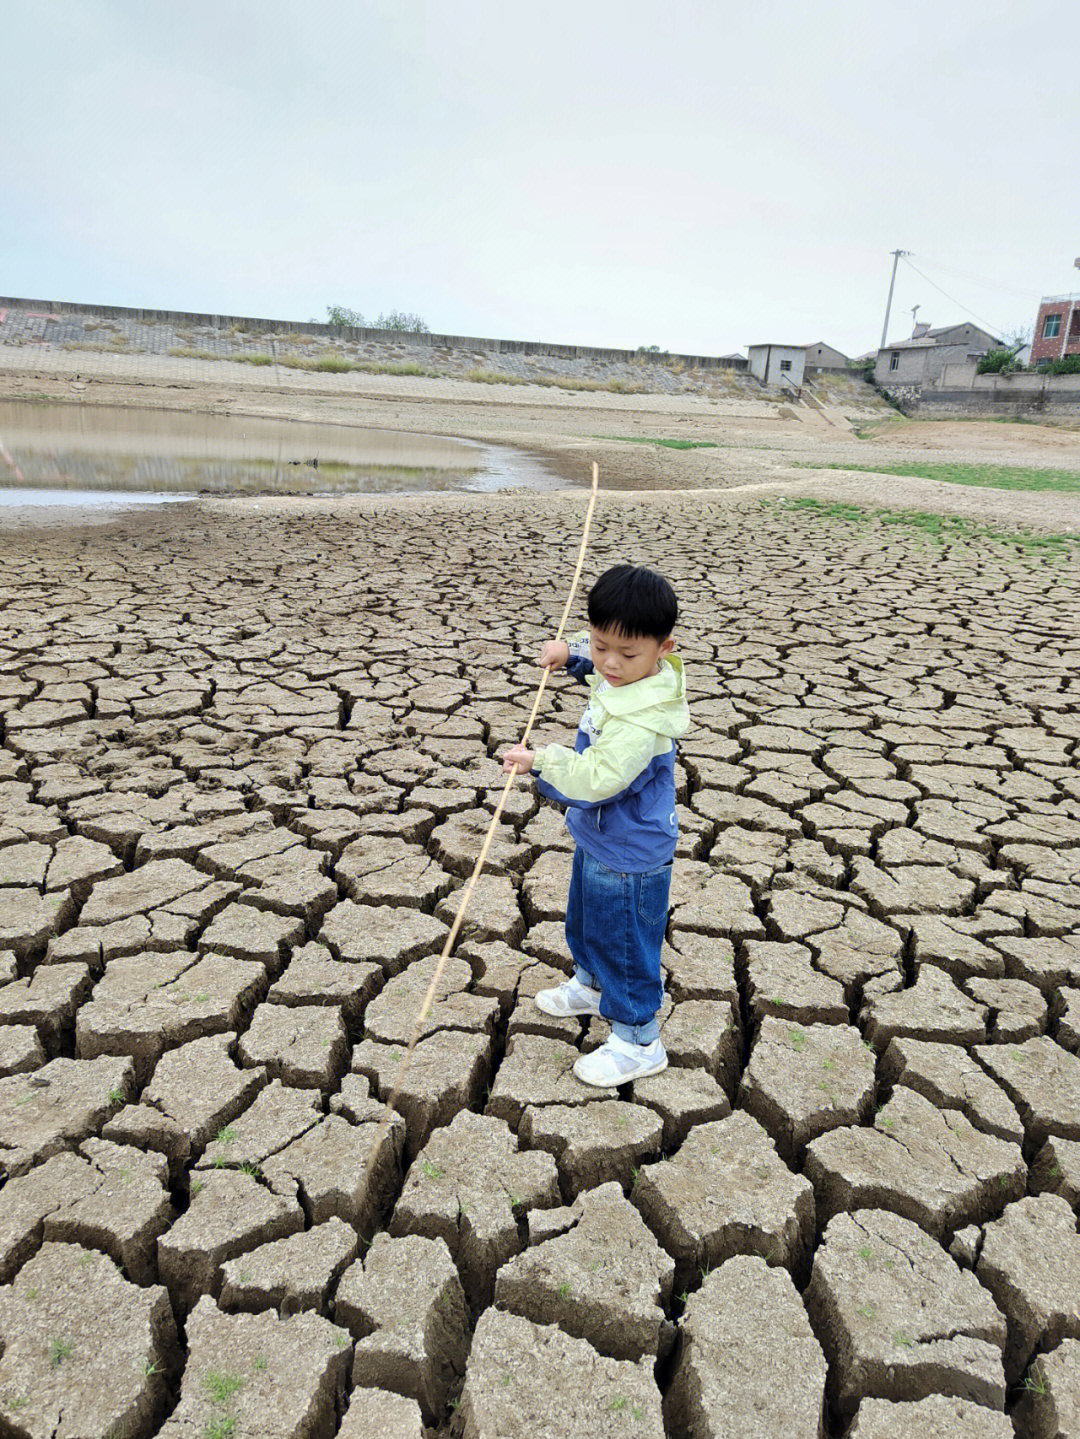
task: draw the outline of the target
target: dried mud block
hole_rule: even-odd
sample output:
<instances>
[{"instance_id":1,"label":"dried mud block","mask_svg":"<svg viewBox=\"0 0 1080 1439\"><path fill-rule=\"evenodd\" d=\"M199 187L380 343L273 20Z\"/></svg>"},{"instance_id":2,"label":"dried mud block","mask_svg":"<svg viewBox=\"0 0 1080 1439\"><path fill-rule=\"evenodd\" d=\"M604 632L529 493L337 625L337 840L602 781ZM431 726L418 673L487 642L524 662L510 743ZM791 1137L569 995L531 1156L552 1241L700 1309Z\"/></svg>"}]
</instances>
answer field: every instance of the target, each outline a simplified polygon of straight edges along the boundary
<instances>
[{"instance_id":1,"label":"dried mud block","mask_svg":"<svg viewBox=\"0 0 1080 1439\"><path fill-rule=\"evenodd\" d=\"M1080 985L1080 935L1073 934L1059 937L1019 937L1003 936L994 940L994 947L1004 955L1005 971L1008 977L1022 979L1034 985L1050 997L1059 987Z\"/></svg>"},{"instance_id":2,"label":"dried mud block","mask_svg":"<svg viewBox=\"0 0 1080 1439\"><path fill-rule=\"evenodd\" d=\"M559 1435L561 1439L623 1439L629 1431L638 1439L664 1439L660 1398L649 1358L633 1363L600 1355L586 1341L568 1336L555 1326L539 1326L519 1316L489 1308L479 1319L470 1352L459 1414L463 1427L463 1439L535 1439L541 1435Z\"/></svg>"},{"instance_id":3,"label":"dried mud block","mask_svg":"<svg viewBox=\"0 0 1080 1439\"><path fill-rule=\"evenodd\" d=\"M17 1074L0 1079L0 1166L7 1177L24 1172L28 1167L97 1132L106 1119L125 1102L134 1082L130 1059L104 1058L84 1060L57 1058L30 1074Z\"/></svg>"},{"instance_id":4,"label":"dried mud block","mask_svg":"<svg viewBox=\"0 0 1080 1439\"><path fill-rule=\"evenodd\" d=\"M919 970L913 987L876 997L866 1006L861 1016L868 1039L880 1053L895 1036L963 1045L972 1045L986 1040L988 1007L974 1001L964 994L944 971L924 964Z\"/></svg>"},{"instance_id":5,"label":"dried mud block","mask_svg":"<svg viewBox=\"0 0 1080 1439\"><path fill-rule=\"evenodd\" d=\"M883 1057L881 1079L883 1083L913 1089L939 1108L959 1110L975 1127L1017 1144L1023 1144L1024 1128L1017 1110L1005 1092L967 1052L957 1045L932 1043L907 1038L892 1040Z\"/></svg>"},{"instance_id":6,"label":"dried mud block","mask_svg":"<svg viewBox=\"0 0 1080 1439\"><path fill-rule=\"evenodd\" d=\"M334 959L325 945L311 943L296 952L279 979L272 985L267 996L269 1002L292 1006L314 1005L339 1006L347 1025L357 1025L365 1007L382 983L382 970L377 964L358 962L352 963Z\"/></svg>"},{"instance_id":7,"label":"dried mud block","mask_svg":"<svg viewBox=\"0 0 1080 1439\"><path fill-rule=\"evenodd\" d=\"M352 1381L362 1387L384 1389L418 1400L427 1423L436 1423L445 1405L449 1389L464 1372L467 1349L468 1322L464 1292L448 1248L444 1241L414 1235L394 1238L384 1232L376 1236L363 1260L355 1263L343 1274L334 1302L334 1322L348 1329L356 1340Z\"/></svg>"},{"instance_id":8,"label":"dried mud block","mask_svg":"<svg viewBox=\"0 0 1080 1439\"><path fill-rule=\"evenodd\" d=\"M637 1360L645 1355L657 1357L669 1351L675 1331L665 1316L665 1306L670 1303L675 1266L616 1183L607 1183L580 1196L568 1210L550 1212L551 1221L562 1215L563 1232L530 1243L530 1247L503 1265L495 1278L495 1304L540 1324L553 1323L567 1333L587 1340L597 1351L615 1358Z\"/></svg>"},{"instance_id":9,"label":"dried mud block","mask_svg":"<svg viewBox=\"0 0 1080 1439\"><path fill-rule=\"evenodd\" d=\"M673 1004L665 1018L661 1010L660 1023L661 1037L671 1065L678 1067L701 1068L707 1071L729 1092L733 1092L740 1065L741 1041L736 1008L728 1001L692 1000Z\"/></svg>"},{"instance_id":10,"label":"dried mud block","mask_svg":"<svg viewBox=\"0 0 1080 1439\"><path fill-rule=\"evenodd\" d=\"M342 1115L332 1112L263 1163L262 1174L271 1187L281 1194L302 1193L309 1223L320 1223L334 1216L352 1224L360 1233L371 1233L399 1178L404 1126L393 1124L381 1127L381 1111L375 1111L366 1122L352 1123Z\"/></svg>"},{"instance_id":11,"label":"dried mud block","mask_svg":"<svg viewBox=\"0 0 1080 1439\"><path fill-rule=\"evenodd\" d=\"M686 861L675 867L672 877L670 908L673 927L735 941L764 938L764 929L754 910L751 889L739 879L716 871L706 862Z\"/></svg>"},{"instance_id":12,"label":"dried mud block","mask_svg":"<svg viewBox=\"0 0 1080 1439\"><path fill-rule=\"evenodd\" d=\"M874 916L883 917L912 911L957 915L965 913L977 894L975 882L942 866L918 864L881 868L868 858L856 857L853 861L852 892L865 898Z\"/></svg>"},{"instance_id":13,"label":"dried mud block","mask_svg":"<svg viewBox=\"0 0 1080 1439\"><path fill-rule=\"evenodd\" d=\"M394 975L412 961L442 950L449 927L433 916L411 908L406 909L388 904L359 904L346 900L336 905L324 918L317 938L328 945L334 957L343 961L373 963Z\"/></svg>"},{"instance_id":14,"label":"dried mud block","mask_svg":"<svg viewBox=\"0 0 1080 1439\"><path fill-rule=\"evenodd\" d=\"M249 886L242 895L242 901L258 909L296 916L311 924L339 901L338 885L323 872L328 858L322 850L311 850L302 845L295 845L284 852L246 863L239 868L237 877Z\"/></svg>"},{"instance_id":15,"label":"dried mud block","mask_svg":"<svg viewBox=\"0 0 1080 1439\"><path fill-rule=\"evenodd\" d=\"M968 1400L940 1395L933 1395L920 1400L894 1402L882 1399L867 1399L860 1405L854 1421L845 1434L845 1439L1014 1439L1013 1423L1004 1414Z\"/></svg>"},{"instance_id":16,"label":"dried mud block","mask_svg":"<svg viewBox=\"0 0 1080 1439\"><path fill-rule=\"evenodd\" d=\"M974 977L966 981L964 988L976 1001L987 1006L991 1013L991 1038L998 1043L1018 1043L1044 1032L1047 1026L1047 1001L1036 987L1022 980ZM1069 1043L1068 1048L1079 1047Z\"/></svg>"},{"instance_id":17,"label":"dried mud block","mask_svg":"<svg viewBox=\"0 0 1080 1439\"><path fill-rule=\"evenodd\" d=\"M520 909L518 892L509 876L481 874L476 881L460 931L464 939L479 942L498 940L508 944L519 944L525 936L526 926ZM456 886L435 905L435 915L450 925L455 919L464 895L464 886Z\"/></svg>"},{"instance_id":18,"label":"dried mud block","mask_svg":"<svg viewBox=\"0 0 1080 1439\"><path fill-rule=\"evenodd\" d=\"M892 1210L917 1223L939 1238L966 1224L985 1221L1024 1192L1027 1172L1019 1146L975 1129L959 1110L940 1110L914 1090L898 1086L888 1104L878 1112L872 1128L854 1127L834 1130L811 1142L806 1151L805 1172L814 1185L819 1219L862 1207Z\"/></svg>"},{"instance_id":19,"label":"dried mud block","mask_svg":"<svg viewBox=\"0 0 1080 1439\"><path fill-rule=\"evenodd\" d=\"M1028 1187L1032 1193L1050 1192L1060 1195L1075 1207L1080 1203L1080 1142L1051 1137L1042 1146L1031 1165Z\"/></svg>"},{"instance_id":20,"label":"dried mud block","mask_svg":"<svg viewBox=\"0 0 1080 1439\"><path fill-rule=\"evenodd\" d=\"M580 1052L568 1043L531 1034L518 1034L508 1043L506 1054L497 1072L485 1113L503 1120L516 1130L526 1107L550 1104L581 1105L600 1098L616 1098L617 1090L583 1085L573 1074L573 1066Z\"/></svg>"},{"instance_id":21,"label":"dried mud block","mask_svg":"<svg viewBox=\"0 0 1080 1439\"><path fill-rule=\"evenodd\" d=\"M413 963L387 981L385 987L369 1004L364 1020L365 1035L381 1043L407 1044L415 1028L422 1004L427 994L439 962L435 956ZM498 1001L493 998L465 993L473 978L469 963L455 957L447 961L428 1011L420 1028L420 1038L444 1030L467 1030L491 1032L499 1012Z\"/></svg>"},{"instance_id":22,"label":"dried mud block","mask_svg":"<svg viewBox=\"0 0 1080 1439\"><path fill-rule=\"evenodd\" d=\"M104 1125L101 1132L102 1138L120 1144L161 1153L167 1161L170 1183L175 1184L186 1167L190 1156L190 1139L186 1132L172 1119L147 1105L131 1104L123 1107Z\"/></svg>"},{"instance_id":23,"label":"dried mud block","mask_svg":"<svg viewBox=\"0 0 1080 1439\"><path fill-rule=\"evenodd\" d=\"M635 1170L642 1161L659 1157L664 1125L659 1115L643 1106L619 1100L601 1100L577 1106L552 1105L525 1109L519 1128L520 1142L528 1149L543 1149L555 1156L564 1193L570 1198L610 1181L629 1187Z\"/></svg>"},{"instance_id":24,"label":"dried mud block","mask_svg":"<svg viewBox=\"0 0 1080 1439\"><path fill-rule=\"evenodd\" d=\"M554 967L561 972L560 979L573 972L573 962L565 934L565 922L551 920L533 924L521 942L523 950L529 955Z\"/></svg>"},{"instance_id":25,"label":"dried mud block","mask_svg":"<svg viewBox=\"0 0 1080 1439\"><path fill-rule=\"evenodd\" d=\"M27 1072L38 1068L47 1061L36 1026L31 1024L8 1024L0 1028L0 1077Z\"/></svg>"},{"instance_id":26,"label":"dried mud block","mask_svg":"<svg viewBox=\"0 0 1080 1439\"><path fill-rule=\"evenodd\" d=\"M1016 1433L1023 1439L1071 1439L1080 1432L1080 1341L1067 1339L1051 1352L1038 1357L1025 1377L1024 1386L1013 1412Z\"/></svg>"},{"instance_id":27,"label":"dried mud block","mask_svg":"<svg viewBox=\"0 0 1080 1439\"><path fill-rule=\"evenodd\" d=\"M519 1151L516 1137L502 1120L462 1110L449 1125L435 1130L421 1153L410 1167L388 1228L393 1235L417 1234L445 1240L459 1269L471 1304L490 1304L495 1272L521 1248L516 1216L533 1208L553 1208L561 1203L554 1158L540 1151Z\"/></svg>"},{"instance_id":28,"label":"dried mud block","mask_svg":"<svg viewBox=\"0 0 1080 1439\"><path fill-rule=\"evenodd\" d=\"M0 1027L15 1024L31 1024L35 1026L45 1047L55 1052L63 1036L72 1030L76 1011L90 992L93 983L88 965L80 963L39 965L28 978L16 980L0 987Z\"/></svg>"},{"instance_id":29,"label":"dried mud block","mask_svg":"<svg viewBox=\"0 0 1080 1439\"><path fill-rule=\"evenodd\" d=\"M184 951L126 957L111 962L95 987L91 1000L80 1009L76 1022L76 1051L80 1058L93 1058L101 1054L130 1055L135 1065L137 1082L144 1084L164 1050L209 1035L243 1027L267 985L263 965L216 954L200 956Z\"/></svg>"},{"instance_id":30,"label":"dried mud block","mask_svg":"<svg viewBox=\"0 0 1080 1439\"><path fill-rule=\"evenodd\" d=\"M152 1077L142 1094L142 1102L175 1122L187 1134L192 1153L199 1153L221 1128L244 1110L268 1081L264 1070L242 1069L235 1064L230 1054L237 1036L230 1033L197 1039L165 1053L156 1066ZM99 1060L86 1063L105 1063Z\"/></svg>"},{"instance_id":31,"label":"dried mud block","mask_svg":"<svg viewBox=\"0 0 1080 1439\"><path fill-rule=\"evenodd\" d=\"M498 999L502 1015L508 1014L512 1008L524 973L535 963L534 959L520 949L497 941L470 941L458 943L455 957L468 961L474 976L473 993Z\"/></svg>"},{"instance_id":32,"label":"dried mud block","mask_svg":"<svg viewBox=\"0 0 1080 1439\"><path fill-rule=\"evenodd\" d=\"M1080 1051L1080 989L1072 988L1062 988L1057 991L1053 998L1052 1011L1054 1019L1054 1036L1059 1044L1074 1053ZM1029 1037L1021 1034L1018 1038Z\"/></svg>"},{"instance_id":33,"label":"dried mud block","mask_svg":"<svg viewBox=\"0 0 1080 1439\"><path fill-rule=\"evenodd\" d=\"M348 1041L343 1019L338 1008L317 1005L289 1006L264 1003L256 1009L249 1028L239 1041L239 1056L244 1066L265 1066L269 1074L289 1085L327 1090L335 1089L348 1063Z\"/></svg>"},{"instance_id":34,"label":"dried mud block","mask_svg":"<svg viewBox=\"0 0 1080 1439\"><path fill-rule=\"evenodd\" d=\"M192 1180L190 1206L158 1243L159 1273L179 1310L188 1311L202 1295L216 1294L220 1284L220 1267L229 1259L304 1228L304 1212L296 1198L273 1192L248 1173L230 1170L205 1172Z\"/></svg>"},{"instance_id":35,"label":"dried mud block","mask_svg":"<svg viewBox=\"0 0 1080 1439\"><path fill-rule=\"evenodd\" d=\"M387 1101L394 1095L394 1106L406 1123L406 1156L412 1160L435 1128L449 1123L460 1110L470 1107L482 1097L492 1058L492 1040L488 1034L444 1029L417 1043L403 1076L398 1080L406 1052L405 1044L389 1045L366 1039L355 1048L352 1058L352 1072L366 1076L380 1099Z\"/></svg>"},{"instance_id":36,"label":"dried mud block","mask_svg":"<svg viewBox=\"0 0 1080 1439\"><path fill-rule=\"evenodd\" d=\"M429 850L449 873L468 878L472 873L492 818L486 809L473 809L455 813L432 831L429 841ZM534 846L519 840L512 825L504 822L496 826L485 864L485 870L492 875L507 875L525 870L534 853Z\"/></svg>"},{"instance_id":37,"label":"dried mud block","mask_svg":"<svg viewBox=\"0 0 1080 1439\"><path fill-rule=\"evenodd\" d=\"M111 1259L75 1244L49 1243L24 1267L12 1284L0 1288L0 1411L6 1432L35 1439L82 1435L117 1434L145 1439L155 1432L168 1404L168 1375L177 1362L176 1330L167 1292L160 1286L141 1288L124 1280Z\"/></svg>"},{"instance_id":38,"label":"dried mud block","mask_svg":"<svg viewBox=\"0 0 1080 1439\"><path fill-rule=\"evenodd\" d=\"M415 1400L380 1389L354 1388L349 1401L349 1405L337 1434L337 1439L407 1439L424 1439L425 1433L420 1407Z\"/></svg>"},{"instance_id":39,"label":"dried mud block","mask_svg":"<svg viewBox=\"0 0 1080 1439\"><path fill-rule=\"evenodd\" d=\"M807 942L814 953L816 967L822 972L842 984L849 1002L853 1002L857 991L873 979L901 973L902 937L893 927L854 908L848 908L839 926L809 936Z\"/></svg>"},{"instance_id":40,"label":"dried mud block","mask_svg":"<svg viewBox=\"0 0 1080 1439\"><path fill-rule=\"evenodd\" d=\"M814 1191L805 1177L793 1175L779 1157L773 1143L755 1120L738 1110L724 1119L695 1127L674 1157L642 1168L631 1197L655 1234L679 1263L678 1283L688 1280L699 1267L714 1267L738 1253L759 1254L770 1263L791 1267L801 1264L814 1231Z\"/></svg>"},{"instance_id":41,"label":"dried mud block","mask_svg":"<svg viewBox=\"0 0 1080 1439\"><path fill-rule=\"evenodd\" d=\"M0 1281L7 1282L40 1245L43 1238L43 1221L48 1215L95 1192L100 1184L100 1177L85 1160L65 1149L25 1173L9 1180L0 1192Z\"/></svg>"},{"instance_id":42,"label":"dried mud block","mask_svg":"<svg viewBox=\"0 0 1080 1439\"><path fill-rule=\"evenodd\" d=\"M362 904L428 909L452 887L452 877L422 848L393 837L363 836L347 846L334 866L333 872L353 901Z\"/></svg>"},{"instance_id":43,"label":"dried mud block","mask_svg":"<svg viewBox=\"0 0 1080 1439\"><path fill-rule=\"evenodd\" d=\"M768 1016L800 1023L848 1024L850 1018L843 985L813 968L810 949L797 942L748 941L745 946L747 989L751 1016L759 1023Z\"/></svg>"},{"instance_id":44,"label":"dried mud block","mask_svg":"<svg viewBox=\"0 0 1080 1439\"><path fill-rule=\"evenodd\" d=\"M75 1243L106 1252L135 1283L146 1285L156 1282L156 1240L171 1224L174 1214L167 1190L168 1170L164 1157L99 1139L85 1140L80 1152L90 1172L76 1181L71 1194L65 1191L63 1200L42 1216L43 1239ZM33 1169L22 1181L31 1181L39 1171ZM58 1154L49 1164L65 1158ZM64 1173L67 1181L74 1177L68 1172Z\"/></svg>"},{"instance_id":45,"label":"dried mud block","mask_svg":"<svg viewBox=\"0 0 1080 1439\"><path fill-rule=\"evenodd\" d=\"M225 1263L222 1267L219 1307L229 1311L259 1312L269 1309L279 1310L283 1317L305 1310L325 1311L331 1288L356 1255L359 1245L356 1231L340 1219L332 1218L324 1223L266 1244Z\"/></svg>"},{"instance_id":46,"label":"dried mud block","mask_svg":"<svg viewBox=\"0 0 1080 1439\"><path fill-rule=\"evenodd\" d=\"M842 1417L850 1417L863 1399L915 1400L934 1394L966 1399L1000 1411L1005 1405L1005 1380L1002 1358L1006 1336L1005 1319L973 1273L961 1269L937 1243L913 1222L881 1210L863 1209L831 1219L815 1255L805 1301L815 1330L829 1362L829 1398Z\"/></svg>"},{"instance_id":47,"label":"dried mud block","mask_svg":"<svg viewBox=\"0 0 1080 1439\"><path fill-rule=\"evenodd\" d=\"M857 1029L847 1025L825 1024L793 1025L777 1019L764 1020L740 1086L739 1103L764 1126L787 1163L797 1164L807 1143L831 1129L865 1122L874 1103L876 1062Z\"/></svg>"},{"instance_id":48,"label":"dried mud block","mask_svg":"<svg viewBox=\"0 0 1080 1439\"><path fill-rule=\"evenodd\" d=\"M725 937L702 934L692 930L672 929L669 943L664 946L661 964L667 972L667 988L676 1002L687 1000L724 1000L737 1005L739 997L735 973L734 949L731 940Z\"/></svg>"},{"instance_id":49,"label":"dried mud block","mask_svg":"<svg viewBox=\"0 0 1080 1439\"><path fill-rule=\"evenodd\" d=\"M824 1432L826 1363L800 1298L788 1274L750 1256L738 1256L706 1276L700 1289L690 1296L680 1325L681 1337L673 1377L663 1405L668 1429L696 1439L724 1439L736 1433L748 1439L817 1439Z\"/></svg>"},{"instance_id":50,"label":"dried mud block","mask_svg":"<svg viewBox=\"0 0 1080 1439\"><path fill-rule=\"evenodd\" d=\"M1047 1036L1038 1036L1014 1046L986 1046L975 1049L974 1056L1003 1088L1018 1110L1030 1143L1039 1147L1051 1136L1080 1141L1080 1057L1067 1051Z\"/></svg>"},{"instance_id":51,"label":"dried mud block","mask_svg":"<svg viewBox=\"0 0 1080 1439\"><path fill-rule=\"evenodd\" d=\"M224 1314L208 1296L203 1298L187 1320L188 1357L178 1406L159 1433L157 1439L194 1439L211 1434L257 1436L262 1439L319 1439L332 1433L343 1404L352 1348L347 1334L321 1316L306 1312L283 1319L271 1314Z\"/></svg>"},{"instance_id":52,"label":"dried mud block","mask_svg":"<svg viewBox=\"0 0 1080 1439\"><path fill-rule=\"evenodd\" d=\"M217 1132L196 1164L196 1169L258 1167L268 1158L312 1128L322 1117L320 1097L310 1089L289 1087L276 1078L257 1093L252 1103Z\"/></svg>"},{"instance_id":53,"label":"dried mud block","mask_svg":"<svg viewBox=\"0 0 1080 1439\"><path fill-rule=\"evenodd\" d=\"M572 869L572 853L554 852L544 849L526 872L522 883L521 896L523 909L530 926L546 921L562 924L565 918L566 904ZM560 814L559 818L560 828L565 822Z\"/></svg>"},{"instance_id":54,"label":"dried mud block","mask_svg":"<svg viewBox=\"0 0 1080 1439\"><path fill-rule=\"evenodd\" d=\"M171 906L174 902L212 884L212 877L199 871L181 859L167 859L148 863L131 871L95 883L79 917L81 925L106 925L128 917Z\"/></svg>"},{"instance_id":55,"label":"dried mud block","mask_svg":"<svg viewBox=\"0 0 1080 1439\"><path fill-rule=\"evenodd\" d=\"M985 1226L982 1245L975 1272L1006 1317L1008 1325L1005 1365L1007 1383L1017 1382L1036 1351L1054 1348L1064 1338L1080 1339L1080 1244L1075 1215L1066 1200L1054 1194L1023 1198L1008 1206L999 1219Z\"/></svg>"},{"instance_id":56,"label":"dried mud block","mask_svg":"<svg viewBox=\"0 0 1080 1439\"><path fill-rule=\"evenodd\" d=\"M932 964L945 971L958 983L974 976L992 979L1004 976L1005 966L1001 954L967 928L968 917L914 914L894 916L894 922L910 931L915 965Z\"/></svg>"},{"instance_id":57,"label":"dried mud block","mask_svg":"<svg viewBox=\"0 0 1080 1439\"><path fill-rule=\"evenodd\" d=\"M701 1070L668 1066L667 1070L634 1083L632 1089L633 1102L654 1110L663 1121L662 1148L668 1151L677 1147L695 1125L726 1117L732 1111L728 1096L712 1076Z\"/></svg>"},{"instance_id":58,"label":"dried mud block","mask_svg":"<svg viewBox=\"0 0 1080 1439\"><path fill-rule=\"evenodd\" d=\"M302 942L306 933L303 920L255 908L248 904L237 902L228 905L217 914L199 939L198 946L202 952L215 951L242 959L258 961L272 974L279 973L285 962L290 947Z\"/></svg>"},{"instance_id":59,"label":"dried mud block","mask_svg":"<svg viewBox=\"0 0 1080 1439\"><path fill-rule=\"evenodd\" d=\"M1 888L0 893L0 948L12 951L20 960L40 949L74 917L76 905L70 892L42 894L35 888Z\"/></svg>"}]
</instances>

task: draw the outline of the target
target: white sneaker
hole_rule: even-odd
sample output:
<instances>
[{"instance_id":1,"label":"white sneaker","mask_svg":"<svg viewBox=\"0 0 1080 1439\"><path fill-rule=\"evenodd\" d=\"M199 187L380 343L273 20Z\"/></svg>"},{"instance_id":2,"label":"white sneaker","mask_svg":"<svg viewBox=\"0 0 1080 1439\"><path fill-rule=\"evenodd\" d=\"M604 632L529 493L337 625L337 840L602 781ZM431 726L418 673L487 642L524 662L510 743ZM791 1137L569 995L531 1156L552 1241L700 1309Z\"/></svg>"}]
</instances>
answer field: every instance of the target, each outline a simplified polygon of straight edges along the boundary
<instances>
[{"instance_id":1,"label":"white sneaker","mask_svg":"<svg viewBox=\"0 0 1080 1439\"><path fill-rule=\"evenodd\" d=\"M580 1057L574 1064L573 1069L578 1079L586 1084L599 1087L616 1087L663 1071L668 1065L668 1056L659 1038L648 1045L639 1045L627 1042L612 1034L599 1048Z\"/></svg>"},{"instance_id":2,"label":"white sneaker","mask_svg":"<svg viewBox=\"0 0 1080 1439\"><path fill-rule=\"evenodd\" d=\"M555 1017L573 1017L600 1014L600 991L583 986L575 976L559 986L538 992L535 998L536 1005L542 1012Z\"/></svg>"}]
</instances>

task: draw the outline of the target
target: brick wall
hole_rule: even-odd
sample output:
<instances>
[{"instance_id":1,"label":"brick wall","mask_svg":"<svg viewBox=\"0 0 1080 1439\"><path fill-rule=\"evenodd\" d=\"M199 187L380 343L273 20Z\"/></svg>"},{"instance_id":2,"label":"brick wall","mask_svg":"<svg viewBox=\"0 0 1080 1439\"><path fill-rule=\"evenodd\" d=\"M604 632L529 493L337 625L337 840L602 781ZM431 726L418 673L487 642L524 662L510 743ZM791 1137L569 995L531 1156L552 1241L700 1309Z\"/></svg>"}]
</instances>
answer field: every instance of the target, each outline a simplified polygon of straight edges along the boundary
<instances>
[{"instance_id":1,"label":"brick wall","mask_svg":"<svg viewBox=\"0 0 1080 1439\"><path fill-rule=\"evenodd\" d=\"M1043 301L1039 308L1032 345L1031 364L1044 360L1053 360L1069 354L1080 354L1080 297L1072 301L1062 298ZM1059 315L1060 320L1057 335L1045 336L1047 318Z\"/></svg>"}]
</instances>

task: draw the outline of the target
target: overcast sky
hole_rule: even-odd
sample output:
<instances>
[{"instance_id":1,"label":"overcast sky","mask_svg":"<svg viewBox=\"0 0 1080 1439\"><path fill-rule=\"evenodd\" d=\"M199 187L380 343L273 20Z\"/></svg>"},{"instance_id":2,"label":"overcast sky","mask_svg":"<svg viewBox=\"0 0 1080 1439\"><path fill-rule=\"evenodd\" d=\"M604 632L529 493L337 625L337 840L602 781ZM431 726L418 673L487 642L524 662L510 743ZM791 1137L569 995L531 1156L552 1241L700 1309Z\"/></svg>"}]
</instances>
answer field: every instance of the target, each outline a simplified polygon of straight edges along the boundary
<instances>
[{"instance_id":1,"label":"overcast sky","mask_svg":"<svg viewBox=\"0 0 1080 1439\"><path fill-rule=\"evenodd\" d=\"M293 319L325 319L326 305L419 312L435 332L720 354L760 342L829 342L854 355L879 344L893 248L913 252L899 267L889 338L910 334L912 305L935 326L974 317L1001 331L1031 324L1040 295L1080 289L1080 6L1072 0L777 0L763 5L731 0L431 0L134 0L37 0L5 10L0 118L0 294Z\"/></svg>"}]
</instances>

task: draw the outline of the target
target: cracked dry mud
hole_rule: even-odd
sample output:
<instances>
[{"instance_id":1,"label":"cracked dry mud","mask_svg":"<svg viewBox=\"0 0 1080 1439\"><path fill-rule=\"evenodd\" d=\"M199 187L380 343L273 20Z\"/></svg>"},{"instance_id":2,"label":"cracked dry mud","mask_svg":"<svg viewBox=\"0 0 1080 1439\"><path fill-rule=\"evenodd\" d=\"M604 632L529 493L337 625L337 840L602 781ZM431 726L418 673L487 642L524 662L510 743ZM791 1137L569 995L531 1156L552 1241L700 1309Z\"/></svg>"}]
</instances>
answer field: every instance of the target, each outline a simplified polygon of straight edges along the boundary
<instances>
[{"instance_id":1,"label":"cracked dry mud","mask_svg":"<svg viewBox=\"0 0 1080 1439\"><path fill-rule=\"evenodd\" d=\"M95 526L0 535L0 1430L24 1436L470 1436L851 1436L1074 1434L1080 1408L1080 577L1074 559L1051 562L998 544L947 549L732 498L603 496L586 574L629 555L664 568L679 590L694 723L676 766L682 831L665 956L667 1072L619 1091L585 1090L570 1071L606 1026L540 1015L532 997L569 971L561 924L570 850L557 813L523 784L514 792L389 1125L379 1127L423 995L502 782L497 753L521 734L538 678L532 657L561 609L584 503L503 497L188 508ZM583 694L556 675L539 714L538 742L570 739Z\"/></svg>"}]
</instances>

